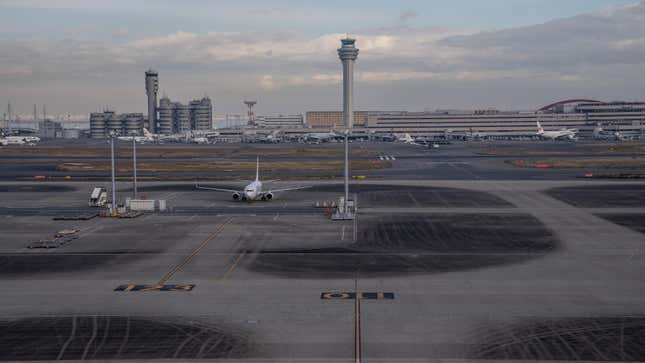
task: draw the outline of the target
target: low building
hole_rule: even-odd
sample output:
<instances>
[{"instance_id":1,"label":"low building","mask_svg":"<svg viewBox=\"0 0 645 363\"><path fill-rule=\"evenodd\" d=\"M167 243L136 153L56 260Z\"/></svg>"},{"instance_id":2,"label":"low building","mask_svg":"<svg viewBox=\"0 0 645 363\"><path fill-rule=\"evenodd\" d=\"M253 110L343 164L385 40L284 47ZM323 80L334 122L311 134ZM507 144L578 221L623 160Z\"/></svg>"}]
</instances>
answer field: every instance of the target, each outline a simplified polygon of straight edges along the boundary
<instances>
[{"instance_id":1,"label":"low building","mask_svg":"<svg viewBox=\"0 0 645 363\"><path fill-rule=\"evenodd\" d=\"M312 128L340 128L344 127L343 112L341 111L308 111L306 114L306 126ZM354 126L362 127L366 125L369 111L354 111L353 117L354 119Z\"/></svg>"},{"instance_id":2,"label":"low building","mask_svg":"<svg viewBox=\"0 0 645 363\"><path fill-rule=\"evenodd\" d=\"M40 121L38 129L38 136L42 138L63 138L63 128L61 122L56 122L49 120L44 121Z\"/></svg>"},{"instance_id":3,"label":"low building","mask_svg":"<svg viewBox=\"0 0 645 363\"><path fill-rule=\"evenodd\" d=\"M255 119L256 124L260 127L267 128L300 128L304 126L303 114L297 115L286 115L264 116L257 116Z\"/></svg>"}]
</instances>

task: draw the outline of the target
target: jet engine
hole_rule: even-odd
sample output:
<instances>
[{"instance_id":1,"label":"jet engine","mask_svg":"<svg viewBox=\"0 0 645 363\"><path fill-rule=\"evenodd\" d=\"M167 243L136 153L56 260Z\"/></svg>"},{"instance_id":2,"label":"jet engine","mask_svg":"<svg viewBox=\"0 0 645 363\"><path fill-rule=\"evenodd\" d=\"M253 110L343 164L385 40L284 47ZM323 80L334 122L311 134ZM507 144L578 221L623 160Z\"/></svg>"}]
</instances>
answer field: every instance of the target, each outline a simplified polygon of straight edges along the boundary
<instances>
[{"instance_id":1,"label":"jet engine","mask_svg":"<svg viewBox=\"0 0 645 363\"><path fill-rule=\"evenodd\" d=\"M270 193L266 193L265 196L266 200L268 200L269 201L273 199L273 194L269 192Z\"/></svg>"},{"instance_id":2,"label":"jet engine","mask_svg":"<svg viewBox=\"0 0 645 363\"><path fill-rule=\"evenodd\" d=\"M234 199L232 200L238 201L240 198L240 194L238 193L233 193L232 198Z\"/></svg>"}]
</instances>

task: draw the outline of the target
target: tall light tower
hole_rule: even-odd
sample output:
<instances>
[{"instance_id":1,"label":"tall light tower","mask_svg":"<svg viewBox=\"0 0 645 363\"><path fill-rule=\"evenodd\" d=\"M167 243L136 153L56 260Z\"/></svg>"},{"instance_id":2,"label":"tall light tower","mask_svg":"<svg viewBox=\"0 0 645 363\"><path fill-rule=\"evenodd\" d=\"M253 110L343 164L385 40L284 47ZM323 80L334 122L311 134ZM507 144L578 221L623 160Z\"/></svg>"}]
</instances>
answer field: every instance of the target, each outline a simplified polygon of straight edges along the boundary
<instances>
[{"instance_id":1,"label":"tall light tower","mask_svg":"<svg viewBox=\"0 0 645 363\"><path fill-rule=\"evenodd\" d=\"M248 126L255 126L255 120L254 115L253 108L257 103L257 101L253 100L246 100L242 102L248 107Z\"/></svg>"},{"instance_id":2,"label":"tall light tower","mask_svg":"<svg viewBox=\"0 0 645 363\"><path fill-rule=\"evenodd\" d=\"M148 99L148 123L149 131L154 134L156 133L156 114L158 86L158 72L150 69L145 72L145 78L146 92Z\"/></svg>"},{"instance_id":3,"label":"tall light tower","mask_svg":"<svg viewBox=\"0 0 645 363\"><path fill-rule=\"evenodd\" d=\"M8 135L9 134L11 134L12 122L12 108L11 103L12 102L8 101L7 108L7 124L6 126Z\"/></svg>"},{"instance_id":4,"label":"tall light tower","mask_svg":"<svg viewBox=\"0 0 645 363\"><path fill-rule=\"evenodd\" d=\"M349 149L348 136L353 126L353 72L354 64L357 58L359 51L355 46L355 39L346 38L341 40L341 48L338 49L338 54L343 66L343 111L345 130L345 134L344 138L345 144L345 163L344 167L345 177L345 198L343 214L345 219L353 219L354 216L348 205L349 195Z\"/></svg>"}]
</instances>

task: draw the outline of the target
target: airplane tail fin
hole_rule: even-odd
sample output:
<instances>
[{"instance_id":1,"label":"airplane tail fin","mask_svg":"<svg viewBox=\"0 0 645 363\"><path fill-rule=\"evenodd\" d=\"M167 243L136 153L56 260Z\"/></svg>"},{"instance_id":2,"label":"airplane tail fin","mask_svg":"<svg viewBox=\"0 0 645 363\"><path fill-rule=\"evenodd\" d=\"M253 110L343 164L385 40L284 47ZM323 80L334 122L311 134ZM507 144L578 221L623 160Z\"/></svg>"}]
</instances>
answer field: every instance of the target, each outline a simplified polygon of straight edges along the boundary
<instances>
[{"instance_id":1,"label":"airplane tail fin","mask_svg":"<svg viewBox=\"0 0 645 363\"><path fill-rule=\"evenodd\" d=\"M544 132L544 131L543 127L542 127L540 122L538 120L537 122L537 126L539 135L540 134Z\"/></svg>"},{"instance_id":2,"label":"airplane tail fin","mask_svg":"<svg viewBox=\"0 0 645 363\"><path fill-rule=\"evenodd\" d=\"M150 137L153 135L145 128L143 128L143 133L145 137Z\"/></svg>"},{"instance_id":3,"label":"airplane tail fin","mask_svg":"<svg viewBox=\"0 0 645 363\"><path fill-rule=\"evenodd\" d=\"M259 181L259 156L257 156L256 165L256 179L254 180Z\"/></svg>"}]
</instances>

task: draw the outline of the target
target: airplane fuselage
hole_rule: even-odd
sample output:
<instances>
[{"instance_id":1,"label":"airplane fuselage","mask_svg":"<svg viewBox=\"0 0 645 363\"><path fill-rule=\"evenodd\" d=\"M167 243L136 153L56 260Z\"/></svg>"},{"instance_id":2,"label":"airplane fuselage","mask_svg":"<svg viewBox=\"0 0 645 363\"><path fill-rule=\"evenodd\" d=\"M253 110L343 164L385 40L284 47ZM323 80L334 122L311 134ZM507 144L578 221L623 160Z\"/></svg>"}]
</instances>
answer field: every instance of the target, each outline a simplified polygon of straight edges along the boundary
<instances>
[{"instance_id":1,"label":"airplane fuselage","mask_svg":"<svg viewBox=\"0 0 645 363\"><path fill-rule=\"evenodd\" d=\"M268 201L273 199L273 193L270 191L266 192L263 190L263 186L262 181L256 180L246 186L242 191L238 192L234 192L232 196L233 200L250 201L258 201L256 200Z\"/></svg>"},{"instance_id":2,"label":"airplane fuselage","mask_svg":"<svg viewBox=\"0 0 645 363\"><path fill-rule=\"evenodd\" d=\"M242 197L243 200L253 201L254 200L261 199L263 195L262 190L262 185L261 181L257 180L247 185L244 189L244 193Z\"/></svg>"},{"instance_id":3,"label":"airplane fuselage","mask_svg":"<svg viewBox=\"0 0 645 363\"><path fill-rule=\"evenodd\" d=\"M539 121L537 123L538 130L537 135L545 139L550 139L554 140L559 139L563 139L576 140L578 131L577 129L564 129L556 131L545 131Z\"/></svg>"},{"instance_id":4,"label":"airplane fuselage","mask_svg":"<svg viewBox=\"0 0 645 363\"><path fill-rule=\"evenodd\" d=\"M575 138L577 131L578 130L564 130L560 131L544 131L538 135L548 139L569 138Z\"/></svg>"}]
</instances>

